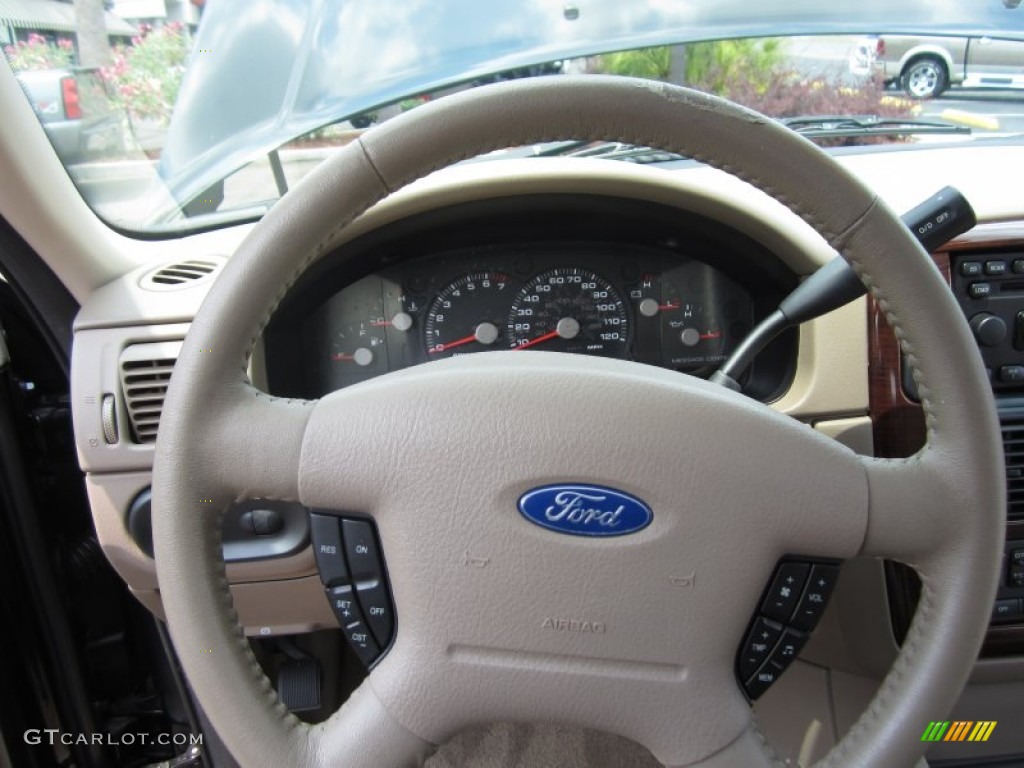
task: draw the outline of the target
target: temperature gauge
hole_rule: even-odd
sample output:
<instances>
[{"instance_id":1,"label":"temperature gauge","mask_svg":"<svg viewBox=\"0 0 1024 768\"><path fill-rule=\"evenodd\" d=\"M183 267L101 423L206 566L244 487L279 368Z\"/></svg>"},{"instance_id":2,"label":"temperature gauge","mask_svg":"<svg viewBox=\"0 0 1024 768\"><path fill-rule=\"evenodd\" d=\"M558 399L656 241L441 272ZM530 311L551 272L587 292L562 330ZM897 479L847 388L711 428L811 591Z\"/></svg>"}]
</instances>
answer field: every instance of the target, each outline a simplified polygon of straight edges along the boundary
<instances>
[{"instance_id":1,"label":"temperature gauge","mask_svg":"<svg viewBox=\"0 0 1024 768\"><path fill-rule=\"evenodd\" d=\"M719 317L700 301L682 294L673 281L664 276L648 273L641 276L639 284L629 292L638 317L638 337L660 338L660 355L651 350L645 354L660 357L663 364L682 370L697 371L723 360L724 336ZM640 329L657 324L657 333L645 333Z\"/></svg>"}]
</instances>

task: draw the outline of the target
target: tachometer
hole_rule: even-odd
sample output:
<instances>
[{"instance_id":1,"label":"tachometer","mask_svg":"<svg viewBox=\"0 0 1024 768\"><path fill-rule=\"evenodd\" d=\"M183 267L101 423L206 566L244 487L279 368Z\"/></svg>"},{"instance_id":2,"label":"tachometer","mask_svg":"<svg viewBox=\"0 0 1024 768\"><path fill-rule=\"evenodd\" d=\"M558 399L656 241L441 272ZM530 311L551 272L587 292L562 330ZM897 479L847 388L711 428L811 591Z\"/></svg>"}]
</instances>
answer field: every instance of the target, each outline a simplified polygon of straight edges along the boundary
<instances>
[{"instance_id":1,"label":"tachometer","mask_svg":"<svg viewBox=\"0 0 1024 768\"><path fill-rule=\"evenodd\" d=\"M616 357L627 357L629 320L623 300L610 283L593 272L575 267L553 269L538 275L521 290L512 307L507 324L511 347L518 349L532 348Z\"/></svg>"},{"instance_id":2,"label":"tachometer","mask_svg":"<svg viewBox=\"0 0 1024 768\"><path fill-rule=\"evenodd\" d=\"M488 271L475 273L457 279L442 290L431 303L427 312L424 330L427 356L432 359L450 356L455 354L507 347L504 324L511 296L509 278L505 273Z\"/></svg>"}]
</instances>

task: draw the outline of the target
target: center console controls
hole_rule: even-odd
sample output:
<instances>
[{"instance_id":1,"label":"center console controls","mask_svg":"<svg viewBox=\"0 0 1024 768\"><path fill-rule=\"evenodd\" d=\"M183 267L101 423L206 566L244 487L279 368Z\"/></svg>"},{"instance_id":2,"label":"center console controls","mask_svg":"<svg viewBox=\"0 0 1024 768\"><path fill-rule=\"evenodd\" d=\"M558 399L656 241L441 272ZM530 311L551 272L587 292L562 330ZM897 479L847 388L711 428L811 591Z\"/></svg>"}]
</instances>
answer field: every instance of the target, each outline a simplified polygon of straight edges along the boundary
<instances>
[{"instance_id":1,"label":"center console controls","mask_svg":"<svg viewBox=\"0 0 1024 768\"><path fill-rule=\"evenodd\" d=\"M1024 251L972 252L952 254L950 267L953 292L965 315L979 347L994 390L998 392L1024 390Z\"/></svg>"}]
</instances>

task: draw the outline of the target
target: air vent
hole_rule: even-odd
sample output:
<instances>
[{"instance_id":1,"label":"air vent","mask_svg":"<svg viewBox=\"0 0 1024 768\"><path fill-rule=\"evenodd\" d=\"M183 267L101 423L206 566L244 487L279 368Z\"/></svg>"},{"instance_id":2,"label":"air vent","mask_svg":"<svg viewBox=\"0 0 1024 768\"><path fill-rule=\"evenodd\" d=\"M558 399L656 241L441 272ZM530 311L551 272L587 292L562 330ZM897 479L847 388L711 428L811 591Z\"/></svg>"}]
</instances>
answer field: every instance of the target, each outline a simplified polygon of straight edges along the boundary
<instances>
[{"instance_id":1,"label":"air vent","mask_svg":"<svg viewBox=\"0 0 1024 768\"><path fill-rule=\"evenodd\" d=\"M1007 511L1009 520L1024 520L1024 420L1018 420L1011 422L1003 420L1002 431L1006 466L1007 488Z\"/></svg>"},{"instance_id":2,"label":"air vent","mask_svg":"<svg viewBox=\"0 0 1024 768\"><path fill-rule=\"evenodd\" d=\"M211 278L223 265L224 261L219 257L209 257L209 258L185 260L168 264L146 274L139 283L142 287L149 290L172 290L190 286L200 281Z\"/></svg>"},{"instance_id":3,"label":"air vent","mask_svg":"<svg viewBox=\"0 0 1024 768\"><path fill-rule=\"evenodd\" d=\"M153 443L156 439L158 425L169 380L182 344L178 341L130 345L123 350L119 362L120 376L125 405L134 441L138 443Z\"/></svg>"}]
</instances>

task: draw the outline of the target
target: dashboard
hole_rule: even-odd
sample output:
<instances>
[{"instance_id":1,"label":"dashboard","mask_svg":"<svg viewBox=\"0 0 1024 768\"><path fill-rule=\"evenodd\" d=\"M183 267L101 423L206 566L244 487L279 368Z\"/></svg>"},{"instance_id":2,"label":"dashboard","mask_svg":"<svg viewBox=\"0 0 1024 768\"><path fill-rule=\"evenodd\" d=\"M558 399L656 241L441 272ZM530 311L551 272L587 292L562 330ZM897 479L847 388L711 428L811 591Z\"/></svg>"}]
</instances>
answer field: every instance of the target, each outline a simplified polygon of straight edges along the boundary
<instances>
[{"instance_id":1,"label":"dashboard","mask_svg":"<svg viewBox=\"0 0 1024 768\"><path fill-rule=\"evenodd\" d=\"M457 206L406 224L408 231L388 238L356 241L331 254L280 309L266 334L267 373L272 394L314 398L392 371L438 359L486 351L530 349L625 359L703 377L710 376L760 319L774 308L796 281L760 244L719 223L671 210L610 198L551 197L504 200L499 204ZM765 401L780 394L795 368L795 335L788 335L766 352L744 380L749 394Z\"/></svg>"}]
</instances>

